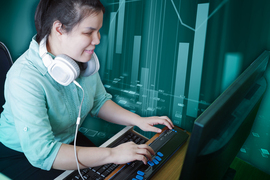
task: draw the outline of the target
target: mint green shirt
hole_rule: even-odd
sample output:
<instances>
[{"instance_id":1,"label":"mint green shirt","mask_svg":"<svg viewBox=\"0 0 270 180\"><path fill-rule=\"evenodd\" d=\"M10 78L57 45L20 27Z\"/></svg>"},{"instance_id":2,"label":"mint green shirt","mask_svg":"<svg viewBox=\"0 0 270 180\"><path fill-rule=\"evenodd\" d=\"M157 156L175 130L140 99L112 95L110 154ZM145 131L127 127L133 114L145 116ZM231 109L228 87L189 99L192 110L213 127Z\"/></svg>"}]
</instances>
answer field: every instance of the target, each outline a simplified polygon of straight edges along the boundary
<instances>
[{"instance_id":1,"label":"mint green shirt","mask_svg":"<svg viewBox=\"0 0 270 180\"><path fill-rule=\"evenodd\" d=\"M50 170L60 147L62 143L68 144L74 140L77 116L82 98L82 90L73 83L67 86L63 86L54 81L48 73L38 52L39 46L34 37L28 50L20 57L15 62L8 73L5 85L5 96L6 102L0 118L0 141L6 146L14 150L24 153L31 164L36 167L46 170ZM85 96L82 107L81 114L81 125L89 112L93 116L97 116L101 106L112 96L106 92L98 73L88 77L80 77L75 80L84 88Z\"/></svg>"}]
</instances>

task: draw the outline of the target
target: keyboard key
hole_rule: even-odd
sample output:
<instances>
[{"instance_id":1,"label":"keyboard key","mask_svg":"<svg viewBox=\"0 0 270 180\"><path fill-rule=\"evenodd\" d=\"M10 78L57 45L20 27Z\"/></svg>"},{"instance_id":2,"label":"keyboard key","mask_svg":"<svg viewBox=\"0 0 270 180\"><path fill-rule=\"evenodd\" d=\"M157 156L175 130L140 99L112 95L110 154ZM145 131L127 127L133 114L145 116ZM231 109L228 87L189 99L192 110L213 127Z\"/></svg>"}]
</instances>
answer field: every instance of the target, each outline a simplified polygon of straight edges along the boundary
<instances>
[{"instance_id":1,"label":"keyboard key","mask_svg":"<svg viewBox=\"0 0 270 180\"><path fill-rule=\"evenodd\" d=\"M153 159L153 162L156 164L160 164L158 163L160 162L155 159Z\"/></svg>"},{"instance_id":2,"label":"keyboard key","mask_svg":"<svg viewBox=\"0 0 270 180\"><path fill-rule=\"evenodd\" d=\"M151 161L146 162L151 166L152 166L156 165Z\"/></svg>"},{"instance_id":3,"label":"keyboard key","mask_svg":"<svg viewBox=\"0 0 270 180\"><path fill-rule=\"evenodd\" d=\"M157 155L161 157L165 156L160 152L157 152Z\"/></svg>"},{"instance_id":4,"label":"keyboard key","mask_svg":"<svg viewBox=\"0 0 270 180\"><path fill-rule=\"evenodd\" d=\"M137 174L143 176L144 176L145 173L141 171L138 171Z\"/></svg>"},{"instance_id":5,"label":"keyboard key","mask_svg":"<svg viewBox=\"0 0 270 180\"><path fill-rule=\"evenodd\" d=\"M137 144L140 142L141 138L139 137L135 140L133 141Z\"/></svg>"},{"instance_id":6,"label":"keyboard key","mask_svg":"<svg viewBox=\"0 0 270 180\"><path fill-rule=\"evenodd\" d=\"M83 174L85 174L89 172L89 169L84 169L80 172Z\"/></svg>"},{"instance_id":7,"label":"keyboard key","mask_svg":"<svg viewBox=\"0 0 270 180\"><path fill-rule=\"evenodd\" d=\"M108 175L112 172L107 170L100 175L104 178L108 176Z\"/></svg>"},{"instance_id":8,"label":"keyboard key","mask_svg":"<svg viewBox=\"0 0 270 180\"><path fill-rule=\"evenodd\" d=\"M93 171L95 172L103 166L99 166L97 167L93 167L92 170Z\"/></svg>"},{"instance_id":9,"label":"keyboard key","mask_svg":"<svg viewBox=\"0 0 270 180\"><path fill-rule=\"evenodd\" d=\"M135 177L139 180L143 180L143 176L138 175Z\"/></svg>"},{"instance_id":10,"label":"keyboard key","mask_svg":"<svg viewBox=\"0 0 270 180\"><path fill-rule=\"evenodd\" d=\"M85 178L83 179L88 179L89 177L89 175L87 174L83 176Z\"/></svg>"},{"instance_id":11,"label":"keyboard key","mask_svg":"<svg viewBox=\"0 0 270 180\"><path fill-rule=\"evenodd\" d=\"M138 143L141 144L145 144L147 141L144 139L143 139Z\"/></svg>"},{"instance_id":12,"label":"keyboard key","mask_svg":"<svg viewBox=\"0 0 270 180\"><path fill-rule=\"evenodd\" d=\"M156 156L155 159L160 162L162 159L158 156Z\"/></svg>"}]
</instances>

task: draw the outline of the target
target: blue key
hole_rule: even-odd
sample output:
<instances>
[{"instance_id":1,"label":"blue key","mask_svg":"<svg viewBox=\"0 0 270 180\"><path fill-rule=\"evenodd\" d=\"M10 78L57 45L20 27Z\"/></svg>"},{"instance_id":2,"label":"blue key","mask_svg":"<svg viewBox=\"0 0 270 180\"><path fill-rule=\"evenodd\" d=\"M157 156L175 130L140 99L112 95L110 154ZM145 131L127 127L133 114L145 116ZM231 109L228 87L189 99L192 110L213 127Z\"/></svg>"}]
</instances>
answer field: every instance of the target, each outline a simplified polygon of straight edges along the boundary
<instances>
[{"instance_id":1,"label":"blue key","mask_svg":"<svg viewBox=\"0 0 270 180\"><path fill-rule=\"evenodd\" d=\"M131 180L139 180L135 178L134 178Z\"/></svg>"},{"instance_id":2,"label":"blue key","mask_svg":"<svg viewBox=\"0 0 270 180\"><path fill-rule=\"evenodd\" d=\"M160 152L157 152L157 155L161 157L165 156Z\"/></svg>"},{"instance_id":3,"label":"blue key","mask_svg":"<svg viewBox=\"0 0 270 180\"><path fill-rule=\"evenodd\" d=\"M156 156L155 159L159 161L163 160L158 156Z\"/></svg>"},{"instance_id":4,"label":"blue key","mask_svg":"<svg viewBox=\"0 0 270 180\"><path fill-rule=\"evenodd\" d=\"M159 160L158 162L155 158L153 161L155 164L159 164Z\"/></svg>"},{"instance_id":5,"label":"blue key","mask_svg":"<svg viewBox=\"0 0 270 180\"><path fill-rule=\"evenodd\" d=\"M138 171L137 174L141 176L144 176L145 173L141 171Z\"/></svg>"},{"instance_id":6,"label":"blue key","mask_svg":"<svg viewBox=\"0 0 270 180\"><path fill-rule=\"evenodd\" d=\"M135 177L139 180L143 180L143 177L139 175L138 175Z\"/></svg>"},{"instance_id":7,"label":"blue key","mask_svg":"<svg viewBox=\"0 0 270 180\"><path fill-rule=\"evenodd\" d=\"M155 165L152 161L148 161L148 163L150 166L154 166Z\"/></svg>"}]
</instances>

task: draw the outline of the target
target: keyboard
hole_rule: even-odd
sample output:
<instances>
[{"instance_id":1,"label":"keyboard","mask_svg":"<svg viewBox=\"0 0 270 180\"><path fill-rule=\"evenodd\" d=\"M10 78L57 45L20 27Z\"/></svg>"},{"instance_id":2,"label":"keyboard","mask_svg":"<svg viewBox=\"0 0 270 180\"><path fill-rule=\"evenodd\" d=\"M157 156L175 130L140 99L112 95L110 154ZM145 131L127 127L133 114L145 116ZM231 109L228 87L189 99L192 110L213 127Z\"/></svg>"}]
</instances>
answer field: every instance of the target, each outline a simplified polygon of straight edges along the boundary
<instances>
[{"instance_id":1,"label":"keyboard","mask_svg":"<svg viewBox=\"0 0 270 180\"><path fill-rule=\"evenodd\" d=\"M127 142L132 141L137 144L142 144L146 143L157 153L152 157L152 161L148 161L147 166L141 161L135 161L122 165L108 164L101 166L83 169L81 171L82 176L87 180L146 180L151 178L167 161L184 143L188 138L188 134L184 131L176 127L170 131L168 128L164 128L162 134L157 134L149 140L135 131L131 130L127 131L125 134L118 137L112 142L110 144L106 144L106 147L115 147L123 143ZM65 180L81 180L80 174L76 170L63 179Z\"/></svg>"}]
</instances>

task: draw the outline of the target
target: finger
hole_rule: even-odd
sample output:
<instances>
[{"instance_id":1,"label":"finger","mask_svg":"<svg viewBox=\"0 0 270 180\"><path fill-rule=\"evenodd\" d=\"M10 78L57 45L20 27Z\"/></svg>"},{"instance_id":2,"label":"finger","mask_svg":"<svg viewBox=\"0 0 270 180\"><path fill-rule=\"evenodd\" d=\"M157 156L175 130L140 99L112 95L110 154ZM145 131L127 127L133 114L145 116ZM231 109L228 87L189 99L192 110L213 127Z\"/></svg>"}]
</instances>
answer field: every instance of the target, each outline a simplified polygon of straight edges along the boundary
<instances>
[{"instance_id":1,"label":"finger","mask_svg":"<svg viewBox=\"0 0 270 180\"><path fill-rule=\"evenodd\" d=\"M137 146L142 149L147 149L152 155L156 155L155 154L154 150L148 145L146 144L142 144Z\"/></svg>"},{"instance_id":2,"label":"finger","mask_svg":"<svg viewBox=\"0 0 270 180\"><path fill-rule=\"evenodd\" d=\"M136 160L142 161L145 165L147 164L147 160L145 156L143 155L136 154L138 155L135 156Z\"/></svg>"},{"instance_id":3,"label":"finger","mask_svg":"<svg viewBox=\"0 0 270 180\"><path fill-rule=\"evenodd\" d=\"M125 144L129 144L136 145L133 141L127 141L129 142L125 142Z\"/></svg>"},{"instance_id":4,"label":"finger","mask_svg":"<svg viewBox=\"0 0 270 180\"><path fill-rule=\"evenodd\" d=\"M159 124L162 124L166 126L170 129L172 129L174 127L172 123L169 119L166 119L159 117L160 119Z\"/></svg>"},{"instance_id":5,"label":"finger","mask_svg":"<svg viewBox=\"0 0 270 180\"><path fill-rule=\"evenodd\" d=\"M146 157L147 159L152 160L152 157L150 153L147 149L138 149L137 153L141 155L147 156Z\"/></svg>"},{"instance_id":6,"label":"finger","mask_svg":"<svg viewBox=\"0 0 270 180\"><path fill-rule=\"evenodd\" d=\"M171 120L166 116L162 116L159 118L162 118L166 120L168 122L169 122L172 127L174 127L174 126Z\"/></svg>"},{"instance_id":7,"label":"finger","mask_svg":"<svg viewBox=\"0 0 270 180\"><path fill-rule=\"evenodd\" d=\"M162 130L158 128L153 126L149 126L148 130L146 131L156 132L157 133L161 133L162 131ZM156 123L159 124L163 124L161 123Z\"/></svg>"}]
</instances>

